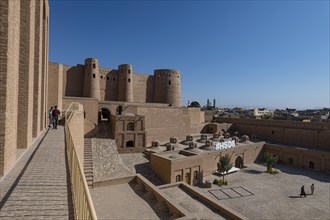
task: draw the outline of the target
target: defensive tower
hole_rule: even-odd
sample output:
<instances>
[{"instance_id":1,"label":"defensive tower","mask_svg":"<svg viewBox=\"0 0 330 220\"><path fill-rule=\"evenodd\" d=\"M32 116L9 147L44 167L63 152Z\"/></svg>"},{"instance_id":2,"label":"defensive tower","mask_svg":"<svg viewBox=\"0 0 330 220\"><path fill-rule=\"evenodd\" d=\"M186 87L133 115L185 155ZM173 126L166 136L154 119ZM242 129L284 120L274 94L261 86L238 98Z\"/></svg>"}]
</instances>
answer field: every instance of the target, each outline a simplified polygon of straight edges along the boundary
<instances>
[{"instance_id":1,"label":"defensive tower","mask_svg":"<svg viewBox=\"0 0 330 220\"><path fill-rule=\"evenodd\" d=\"M118 101L133 102L133 72L132 65L128 64L122 64L118 66L118 78L117 97Z\"/></svg>"},{"instance_id":2,"label":"defensive tower","mask_svg":"<svg viewBox=\"0 0 330 220\"><path fill-rule=\"evenodd\" d=\"M86 97L95 98L99 100L100 100L100 94L99 75L99 69L98 60L93 58L88 58L85 60L84 77L84 81L83 96Z\"/></svg>"},{"instance_id":3,"label":"defensive tower","mask_svg":"<svg viewBox=\"0 0 330 220\"><path fill-rule=\"evenodd\" d=\"M171 104L176 107L181 107L181 88L180 73L178 70L168 69L155 69L154 72L155 83L154 86L154 102L157 103L167 103Z\"/></svg>"}]
</instances>

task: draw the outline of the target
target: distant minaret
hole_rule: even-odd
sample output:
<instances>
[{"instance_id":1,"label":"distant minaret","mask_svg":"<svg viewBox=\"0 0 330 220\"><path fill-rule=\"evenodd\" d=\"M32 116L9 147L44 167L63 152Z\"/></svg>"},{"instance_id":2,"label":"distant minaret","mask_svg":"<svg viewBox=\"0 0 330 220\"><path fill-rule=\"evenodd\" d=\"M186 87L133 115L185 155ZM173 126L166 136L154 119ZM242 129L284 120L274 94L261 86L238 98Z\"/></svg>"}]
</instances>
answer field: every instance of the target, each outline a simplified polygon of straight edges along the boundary
<instances>
[{"instance_id":1,"label":"distant minaret","mask_svg":"<svg viewBox=\"0 0 330 220\"><path fill-rule=\"evenodd\" d=\"M211 106L210 105L210 102L208 98L207 100L207 107Z\"/></svg>"},{"instance_id":2,"label":"distant minaret","mask_svg":"<svg viewBox=\"0 0 330 220\"><path fill-rule=\"evenodd\" d=\"M213 108L217 107L216 106L216 101L217 100L213 99Z\"/></svg>"}]
</instances>

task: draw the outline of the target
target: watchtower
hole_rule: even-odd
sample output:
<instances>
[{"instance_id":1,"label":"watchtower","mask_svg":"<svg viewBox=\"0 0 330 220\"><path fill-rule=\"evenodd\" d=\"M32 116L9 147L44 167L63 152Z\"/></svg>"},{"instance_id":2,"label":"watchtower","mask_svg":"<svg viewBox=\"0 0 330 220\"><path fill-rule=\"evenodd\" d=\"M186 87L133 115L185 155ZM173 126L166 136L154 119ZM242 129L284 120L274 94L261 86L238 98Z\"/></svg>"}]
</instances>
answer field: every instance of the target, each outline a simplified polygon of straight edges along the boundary
<instances>
[{"instance_id":1,"label":"watchtower","mask_svg":"<svg viewBox=\"0 0 330 220\"><path fill-rule=\"evenodd\" d=\"M154 102L157 103L168 103L175 107L181 107L181 88L180 73L178 70L168 69L156 69L158 70L154 70L154 76L155 80L154 87Z\"/></svg>"},{"instance_id":2,"label":"watchtower","mask_svg":"<svg viewBox=\"0 0 330 220\"><path fill-rule=\"evenodd\" d=\"M86 60L85 58L84 73L84 79L83 96L86 97L95 98L99 100L100 100L100 94L99 75L99 69L98 60L93 58L87 58Z\"/></svg>"},{"instance_id":3,"label":"watchtower","mask_svg":"<svg viewBox=\"0 0 330 220\"><path fill-rule=\"evenodd\" d=\"M132 65L128 64L122 64L118 66L118 80L117 95L117 99L118 101L133 102L133 70Z\"/></svg>"}]
</instances>

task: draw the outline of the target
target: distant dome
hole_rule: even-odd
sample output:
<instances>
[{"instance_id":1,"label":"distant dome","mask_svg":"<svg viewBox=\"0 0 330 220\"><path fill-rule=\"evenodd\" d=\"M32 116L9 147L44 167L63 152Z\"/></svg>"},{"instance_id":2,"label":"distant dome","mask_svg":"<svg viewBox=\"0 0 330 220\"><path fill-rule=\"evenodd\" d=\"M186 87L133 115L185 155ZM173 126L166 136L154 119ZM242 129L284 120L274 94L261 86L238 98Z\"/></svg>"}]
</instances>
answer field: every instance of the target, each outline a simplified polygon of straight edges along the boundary
<instances>
[{"instance_id":1,"label":"distant dome","mask_svg":"<svg viewBox=\"0 0 330 220\"><path fill-rule=\"evenodd\" d=\"M123 116L135 116L135 114L131 113L122 113Z\"/></svg>"},{"instance_id":2,"label":"distant dome","mask_svg":"<svg viewBox=\"0 0 330 220\"><path fill-rule=\"evenodd\" d=\"M197 148L192 148L194 149L188 149L186 150L192 152L197 153L202 153L202 151L201 150Z\"/></svg>"},{"instance_id":3,"label":"distant dome","mask_svg":"<svg viewBox=\"0 0 330 220\"><path fill-rule=\"evenodd\" d=\"M186 158L184 157L186 156L179 154L176 154L169 156L169 158L174 159Z\"/></svg>"}]
</instances>

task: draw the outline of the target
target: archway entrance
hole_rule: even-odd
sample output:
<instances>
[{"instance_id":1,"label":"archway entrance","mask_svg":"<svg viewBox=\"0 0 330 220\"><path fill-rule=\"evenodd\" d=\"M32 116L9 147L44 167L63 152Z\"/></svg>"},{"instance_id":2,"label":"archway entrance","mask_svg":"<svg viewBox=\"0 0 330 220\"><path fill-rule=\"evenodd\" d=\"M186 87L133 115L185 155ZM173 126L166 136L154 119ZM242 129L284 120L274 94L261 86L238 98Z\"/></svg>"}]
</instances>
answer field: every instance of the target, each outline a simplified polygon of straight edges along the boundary
<instances>
[{"instance_id":1,"label":"archway entrance","mask_svg":"<svg viewBox=\"0 0 330 220\"><path fill-rule=\"evenodd\" d=\"M111 132L110 119L111 115L109 110L105 108L101 108L98 112L98 137L101 138L111 138Z\"/></svg>"},{"instance_id":2,"label":"archway entrance","mask_svg":"<svg viewBox=\"0 0 330 220\"><path fill-rule=\"evenodd\" d=\"M109 122L110 120L110 111L107 109L103 108L99 110L98 117L98 121L101 122L99 121L105 122Z\"/></svg>"},{"instance_id":3,"label":"archway entrance","mask_svg":"<svg viewBox=\"0 0 330 220\"><path fill-rule=\"evenodd\" d=\"M238 156L235 161L235 167L239 168L243 168L243 160L241 156Z\"/></svg>"},{"instance_id":4,"label":"archway entrance","mask_svg":"<svg viewBox=\"0 0 330 220\"><path fill-rule=\"evenodd\" d=\"M190 173L186 173L185 176L185 182L190 185Z\"/></svg>"},{"instance_id":5,"label":"archway entrance","mask_svg":"<svg viewBox=\"0 0 330 220\"><path fill-rule=\"evenodd\" d=\"M127 141L126 143L126 147L134 147L134 142L132 141Z\"/></svg>"}]
</instances>

